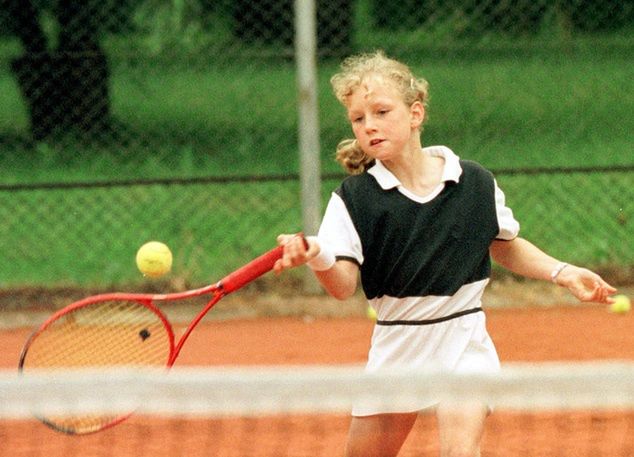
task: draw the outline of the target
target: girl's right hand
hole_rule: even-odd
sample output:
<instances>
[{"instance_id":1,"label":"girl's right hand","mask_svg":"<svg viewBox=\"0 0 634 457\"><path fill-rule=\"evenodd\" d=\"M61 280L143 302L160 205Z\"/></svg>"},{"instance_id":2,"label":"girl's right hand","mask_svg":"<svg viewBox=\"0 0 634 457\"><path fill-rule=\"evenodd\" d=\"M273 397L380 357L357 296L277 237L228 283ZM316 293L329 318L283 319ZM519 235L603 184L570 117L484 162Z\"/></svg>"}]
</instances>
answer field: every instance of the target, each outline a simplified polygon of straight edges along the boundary
<instances>
[{"instance_id":1,"label":"girl's right hand","mask_svg":"<svg viewBox=\"0 0 634 457\"><path fill-rule=\"evenodd\" d=\"M282 258L276 261L273 268L274 272L278 274L287 269L293 268L305 264L319 254L320 250L319 244L314 237L309 240L301 234L282 234L277 237L277 241L278 245L284 246L284 252Z\"/></svg>"}]
</instances>

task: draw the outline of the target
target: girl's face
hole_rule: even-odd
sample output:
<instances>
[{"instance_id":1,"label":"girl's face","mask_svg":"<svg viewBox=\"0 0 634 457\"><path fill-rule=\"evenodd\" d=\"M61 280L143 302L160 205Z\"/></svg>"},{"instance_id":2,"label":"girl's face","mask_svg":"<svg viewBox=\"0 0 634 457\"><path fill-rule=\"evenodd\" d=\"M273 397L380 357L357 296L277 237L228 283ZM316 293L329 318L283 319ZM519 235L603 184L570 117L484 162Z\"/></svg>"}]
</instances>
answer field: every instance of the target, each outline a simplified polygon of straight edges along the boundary
<instances>
[{"instance_id":1,"label":"girl's face","mask_svg":"<svg viewBox=\"0 0 634 457\"><path fill-rule=\"evenodd\" d=\"M379 76L373 76L362 81L360 85L356 87L348 98L346 103L347 113L355 136L364 152L371 157L383 161L390 161L403 156L409 146L420 143L411 141L419 136L419 128L422 122L424 111L423 105L416 101L411 107L406 105L401 94L394 84Z\"/></svg>"}]
</instances>

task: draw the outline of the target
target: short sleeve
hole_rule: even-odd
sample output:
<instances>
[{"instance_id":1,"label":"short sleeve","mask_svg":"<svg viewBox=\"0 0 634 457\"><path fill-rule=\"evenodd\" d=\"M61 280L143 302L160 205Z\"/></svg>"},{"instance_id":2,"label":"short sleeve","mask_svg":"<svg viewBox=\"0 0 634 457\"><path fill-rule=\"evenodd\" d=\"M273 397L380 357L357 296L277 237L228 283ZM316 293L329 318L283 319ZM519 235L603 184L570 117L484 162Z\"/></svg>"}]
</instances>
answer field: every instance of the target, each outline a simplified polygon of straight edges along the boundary
<instances>
[{"instance_id":1,"label":"short sleeve","mask_svg":"<svg viewBox=\"0 0 634 457\"><path fill-rule=\"evenodd\" d=\"M511 209L506 206L505 197L504 193L499 187L496 180L495 185L495 195L496 211L499 228L499 232L495 239L508 240L512 240L518 236L520 228L519 222L515 218Z\"/></svg>"},{"instance_id":2,"label":"short sleeve","mask_svg":"<svg viewBox=\"0 0 634 457\"><path fill-rule=\"evenodd\" d=\"M336 259L347 259L355 261L360 265L363 263L363 256L361 242L344 202L338 194L332 193L319 229L318 236L319 242L328 246L334 252Z\"/></svg>"}]
</instances>

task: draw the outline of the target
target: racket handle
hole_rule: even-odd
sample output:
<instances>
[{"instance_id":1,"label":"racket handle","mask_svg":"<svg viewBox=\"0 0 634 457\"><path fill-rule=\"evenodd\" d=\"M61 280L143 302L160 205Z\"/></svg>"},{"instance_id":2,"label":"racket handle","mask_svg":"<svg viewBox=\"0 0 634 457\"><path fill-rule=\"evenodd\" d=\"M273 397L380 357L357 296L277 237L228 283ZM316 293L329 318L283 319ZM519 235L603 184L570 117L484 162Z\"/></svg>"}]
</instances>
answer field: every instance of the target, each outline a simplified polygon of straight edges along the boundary
<instances>
[{"instance_id":1,"label":"racket handle","mask_svg":"<svg viewBox=\"0 0 634 457\"><path fill-rule=\"evenodd\" d=\"M279 246L265 253L238 269L228 275L219 282L225 294L231 293L268 272L272 269L276 261L283 256L284 246Z\"/></svg>"}]
</instances>

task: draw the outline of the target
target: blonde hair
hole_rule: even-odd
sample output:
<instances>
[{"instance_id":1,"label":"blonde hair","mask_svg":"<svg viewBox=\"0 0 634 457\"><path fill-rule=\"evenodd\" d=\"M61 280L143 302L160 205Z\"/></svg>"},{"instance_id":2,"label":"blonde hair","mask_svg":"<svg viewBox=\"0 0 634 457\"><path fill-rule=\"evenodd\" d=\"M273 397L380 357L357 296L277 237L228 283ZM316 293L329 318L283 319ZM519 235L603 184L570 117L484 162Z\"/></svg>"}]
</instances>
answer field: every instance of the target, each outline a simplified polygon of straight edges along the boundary
<instances>
[{"instance_id":1,"label":"blonde hair","mask_svg":"<svg viewBox=\"0 0 634 457\"><path fill-rule=\"evenodd\" d=\"M418 101L426 108L428 101L428 84L426 80L416 78L411 71L408 66L396 60L389 58L380 50L373 53L356 55L346 58L341 65L341 71L333 76L330 81L336 97L343 105L347 106L347 99L353 92L370 75L378 75L392 82L402 95L404 103L409 106ZM359 174L363 172L374 164L374 159L366 155L359 145L356 139L347 139L338 143L336 151L336 159L349 174Z\"/></svg>"}]
</instances>

